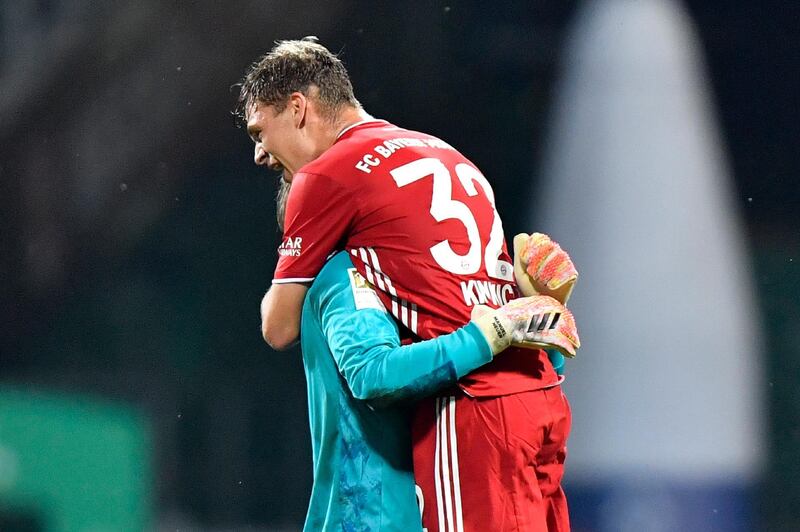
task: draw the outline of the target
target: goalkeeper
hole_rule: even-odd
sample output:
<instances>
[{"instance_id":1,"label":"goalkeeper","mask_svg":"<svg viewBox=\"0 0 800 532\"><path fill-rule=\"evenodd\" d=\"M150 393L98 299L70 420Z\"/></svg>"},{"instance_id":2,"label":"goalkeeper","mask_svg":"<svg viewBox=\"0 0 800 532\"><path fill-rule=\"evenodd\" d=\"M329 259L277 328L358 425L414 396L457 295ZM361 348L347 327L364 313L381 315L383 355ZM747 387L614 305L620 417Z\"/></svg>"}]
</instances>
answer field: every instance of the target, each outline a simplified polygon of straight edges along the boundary
<instances>
[{"instance_id":1,"label":"goalkeeper","mask_svg":"<svg viewBox=\"0 0 800 532\"><path fill-rule=\"evenodd\" d=\"M357 273L347 253L342 252L333 257L323 268L308 292L302 313L301 344L307 380L313 457L314 483L304 530L421 530L420 511L415 502L410 429L410 402L451 385L472 370L489 362L511 344L523 347L550 348L572 356L578 344L577 334L572 316L557 300L543 295L517 299L496 310L485 307L476 310L470 323L452 333L432 340L401 346L398 327L371 286Z\"/></svg>"}]
</instances>

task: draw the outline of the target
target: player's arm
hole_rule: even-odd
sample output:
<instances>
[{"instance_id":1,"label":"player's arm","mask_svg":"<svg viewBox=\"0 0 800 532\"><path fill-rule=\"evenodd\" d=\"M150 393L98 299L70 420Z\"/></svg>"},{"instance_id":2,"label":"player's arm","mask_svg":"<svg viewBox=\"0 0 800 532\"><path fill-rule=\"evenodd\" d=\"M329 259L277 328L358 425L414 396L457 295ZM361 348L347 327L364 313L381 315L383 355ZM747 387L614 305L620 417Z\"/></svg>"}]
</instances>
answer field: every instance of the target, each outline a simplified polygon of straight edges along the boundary
<instances>
[{"instance_id":1,"label":"player's arm","mask_svg":"<svg viewBox=\"0 0 800 532\"><path fill-rule=\"evenodd\" d=\"M340 246L356 210L354 203L342 186L329 177L315 174L299 173L294 176L287 200L284 224L284 235L272 285L261 301L261 326L263 339L274 349L281 350L291 347L299 338L302 306L309 286L332 252Z\"/></svg>"},{"instance_id":2,"label":"player's arm","mask_svg":"<svg viewBox=\"0 0 800 532\"><path fill-rule=\"evenodd\" d=\"M261 329L264 340L275 350L285 350L295 344L299 336L301 310L308 287L307 283L283 283L272 285L263 298L261 304Z\"/></svg>"},{"instance_id":3,"label":"player's arm","mask_svg":"<svg viewBox=\"0 0 800 532\"><path fill-rule=\"evenodd\" d=\"M354 288L354 284L363 281L351 281L353 275L357 275L347 254L339 254L330 261L316 281L307 303L320 306L313 313L319 316L321 328L340 372L355 398L368 401L372 406L381 406L405 399L421 398L457 381L462 376L493 359L492 352L476 325L469 325L450 334L431 340L403 346L400 342L398 326L371 288ZM324 283L324 293L318 295L318 283Z\"/></svg>"}]
</instances>

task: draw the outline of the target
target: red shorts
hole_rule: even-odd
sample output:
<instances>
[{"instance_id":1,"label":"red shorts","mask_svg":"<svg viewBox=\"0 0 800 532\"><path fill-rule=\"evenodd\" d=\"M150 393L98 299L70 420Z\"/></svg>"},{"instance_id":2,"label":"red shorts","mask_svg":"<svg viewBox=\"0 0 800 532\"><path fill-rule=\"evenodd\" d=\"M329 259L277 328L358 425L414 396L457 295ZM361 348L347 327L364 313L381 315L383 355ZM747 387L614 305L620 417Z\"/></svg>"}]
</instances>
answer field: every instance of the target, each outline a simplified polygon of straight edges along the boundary
<instances>
[{"instance_id":1,"label":"red shorts","mask_svg":"<svg viewBox=\"0 0 800 532\"><path fill-rule=\"evenodd\" d=\"M509 531L564 532L570 529L566 498L561 485L566 454L566 442L571 426L570 407L559 385L549 388L498 397L471 398L459 389L442 396L425 399L416 410L412 430L414 446L414 470L424 529L430 532L464 532Z\"/></svg>"}]
</instances>

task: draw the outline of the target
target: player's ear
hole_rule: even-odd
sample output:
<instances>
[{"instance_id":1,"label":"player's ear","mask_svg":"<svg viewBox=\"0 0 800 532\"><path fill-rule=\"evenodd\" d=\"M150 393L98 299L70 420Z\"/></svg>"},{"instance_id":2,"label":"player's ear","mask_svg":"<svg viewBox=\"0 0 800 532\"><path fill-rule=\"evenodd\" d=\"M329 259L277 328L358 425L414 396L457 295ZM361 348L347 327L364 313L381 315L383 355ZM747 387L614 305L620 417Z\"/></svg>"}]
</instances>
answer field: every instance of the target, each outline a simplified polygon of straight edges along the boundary
<instances>
[{"instance_id":1,"label":"player's ear","mask_svg":"<svg viewBox=\"0 0 800 532\"><path fill-rule=\"evenodd\" d=\"M292 114L293 120L295 127L301 127L305 120L309 102L306 96L300 92L295 92L290 95L289 102L289 107Z\"/></svg>"}]
</instances>

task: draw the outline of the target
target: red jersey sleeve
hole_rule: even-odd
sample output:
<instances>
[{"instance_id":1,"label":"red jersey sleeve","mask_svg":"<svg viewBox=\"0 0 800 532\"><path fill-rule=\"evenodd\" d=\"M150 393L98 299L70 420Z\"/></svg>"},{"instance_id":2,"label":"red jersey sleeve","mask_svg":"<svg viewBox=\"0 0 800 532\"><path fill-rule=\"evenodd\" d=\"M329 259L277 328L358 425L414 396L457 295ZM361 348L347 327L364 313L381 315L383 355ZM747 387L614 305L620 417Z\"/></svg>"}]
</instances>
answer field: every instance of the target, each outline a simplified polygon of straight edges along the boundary
<instances>
[{"instance_id":1,"label":"red jersey sleeve","mask_svg":"<svg viewBox=\"0 0 800 532\"><path fill-rule=\"evenodd\" d=\"M357 203L339 182L328 176L310 173L298 173L294 177L287 201L286 208L284 236L278 251L279 257L272 283L309 282L315 278L331 253L344 248L344 241L350 229L352 221L357 213Z\"/></svg>"}]
</instances>

